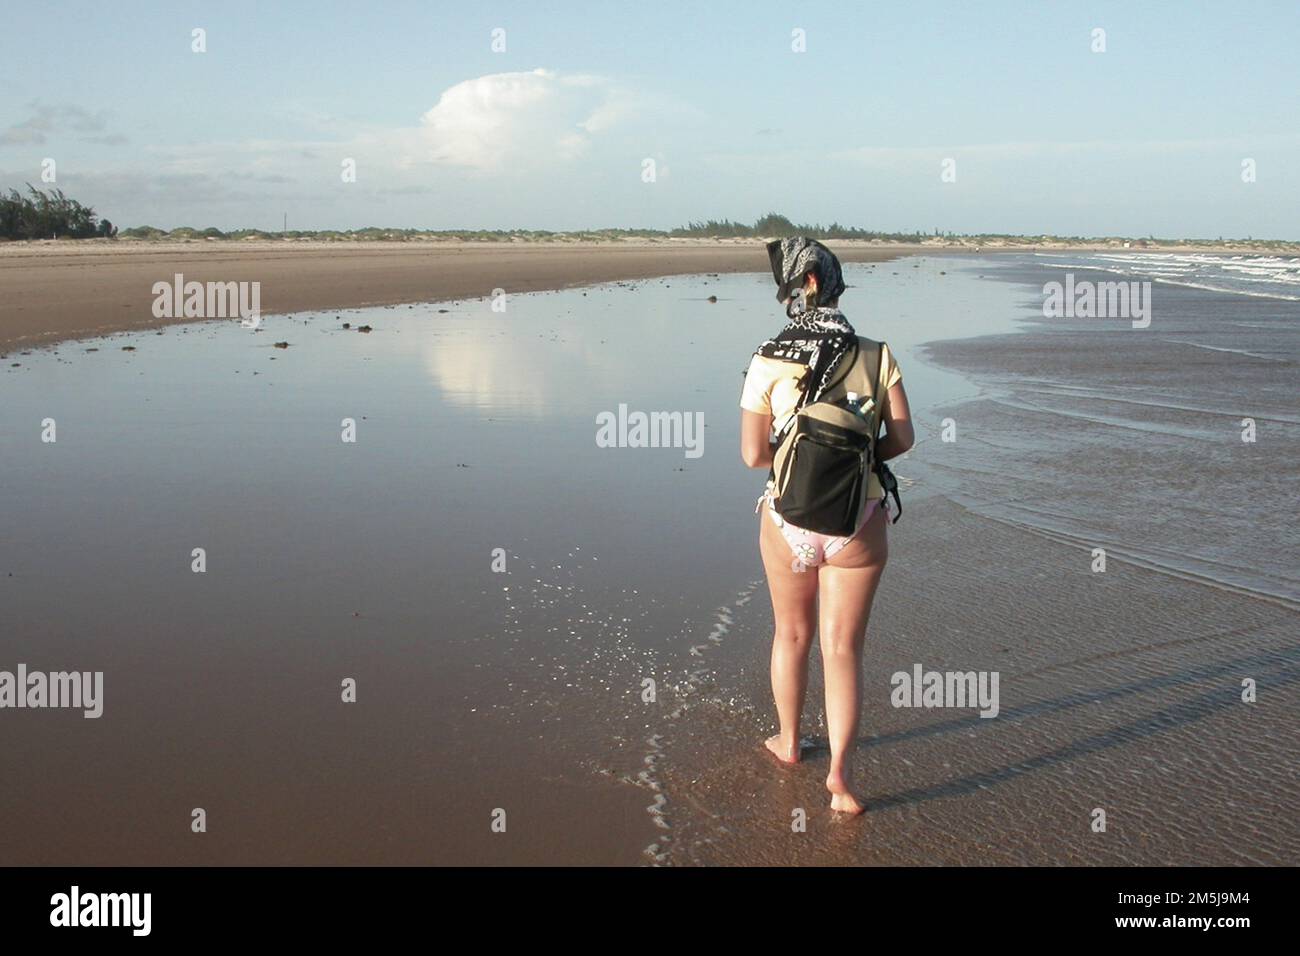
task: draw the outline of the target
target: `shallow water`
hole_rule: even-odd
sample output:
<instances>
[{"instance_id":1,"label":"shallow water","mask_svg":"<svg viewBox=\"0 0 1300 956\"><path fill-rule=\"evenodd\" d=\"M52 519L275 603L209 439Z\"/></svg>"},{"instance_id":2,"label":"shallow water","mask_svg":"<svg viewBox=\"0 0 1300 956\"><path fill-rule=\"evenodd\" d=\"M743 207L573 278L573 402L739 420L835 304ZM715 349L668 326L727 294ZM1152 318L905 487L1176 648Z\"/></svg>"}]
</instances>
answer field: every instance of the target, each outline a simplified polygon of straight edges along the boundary
<instances>
[{"instance_id":1,"label":"shallow water","mask_svg":"<svg viewBox=\"0 0 1300 956\"><path fill-rule=\"evenodd\" d=\"M1099 253L1035 253L1036 265L1059 270L1079 270L1100 271L1158 283L1211 291L1300 302L1300 257L1253 254L1222 255L1199 253L1155 253L1125 250Z\"/></svg>"},{"instance_id":2,"label":"shallow water","mask_svg":"<svg viewBox=\"0 0 1300 956\"><path fill-rule=\"evenodd\" d=\"M1293 865L1300 857L1300 741L1292 716L1300 701L1300 644L1296 642L1294 490L1297 475L1294 417L1297 305L1179 288L1159 291L1151 329L1134 332L1129 323L1043 321L1042 283L1056 277L1034 262L1008 257L956 267L1014 294L1006 312L1024 320L1015 333L929 343L919 354L963 370L979 387L962 401L920 399L922 427L917 446L900 467L908 510L890 533L890 561L867 632L862 729L856 750L867 817L853 823L825 812L827 763L818 658L814 651L801 766L779 769L757 743L774 730L765 652L772 617L761 592L731 602L728 636L659 745L660 778L675 810L668 860L676 863L877 864ZM972 708L900 709L892 699L893 678L920 665L930 671L1000 675L1000 711L985 720ZM1269 437L1255 446L1240 442L1239 414L1255 416Z\"/></svg>"},{"instance_id":3,"label":"shallow water","mask_svg":"<svg viewBox=\"0 0 1300 956\"><path fill-rule=\"evenodd\" d=\"M959 440L925 455L946 491L980 512L1083 546L1102 547L1126 560L1300 609L1300 531L1293 520L1300 442L1300 302L1280 294L1212 292L1171 284L1153 289L1151 327L1135 328L1124 319L1045 319L1040 312L1029 335L987 337L977 344L937 343L926 355L964 369L983 385L981 400L963 407L958 417ZM1019 285L1029 303L1041 308L1043 283L1059 280L1059 262L1008 256L988 274ZM1075 267L1076 282L1114 280L1113 274Z\"/></svg>"},{"instance_id":4,"label":"shallow water","mask_svg":"<svg viewBox=\"0 0 1300 956\"><path fill-rule=\"evenodd\" d=\"M1023 709L995 733L979 718L949 739L923 730L930 713L890 711L886 694L868 692L866 731L915 740L905 758L935 782L885 774L879 832L814 826L827 840L790 849L769 833L789 793L817 807L816 777L774 776L752 749L771 711L763 681L771 618L755 544L754 501L763 479L738 461L738 397L751 350L782 323L768 275L664 279L510 297L504 313L481 301L266 318L261 333L221 322L105 338L8 358L0 376L0 478L8 504L0 516L0 578L5 610L0 666L105 671L105 716L93 722L69 712L6 711L0 733L22 776L0 793L0 858L47 863L869 862L927 862L953 833L990 833L950 852L952 861L975 859L997 829L979 798L991 789L1034 811L1042 834L1061 830L1060 775L1098 776L1111 748L1083 748L1049 760L1026 789L1005 770L1086 723L1052 678L1035 687L1044 714L1064 713L1060 726ZM993 279L990 261L933 258L846 268L845 311L861 333L887 339L897 352L919 422L919 448L897 465L908 511L895 534L900 555L880 594L881 653L867 662L877 680L916 659L969 667L988 659L1010 670L1079 667L1057 653L1072 644L1036 639L1090 591L1049 586L1021 623L982 565L990 531L946 499L952 477L930 460L944 416L1004 398L1001 385L920 361L929 340L1013 332L1030 318L1024 287ZM703 415L703 450L598 446L597 416L620 409ZM952 780L965 732L981 732L978 773ZM1095 632L1125 662L1127 632L1101 613ZM1007 859L1052 860L1052 838L1006 849ZM201 839L188 831L191 809L204 806L212 823ZM1256 652L1264 668L1282 669L1269 632ZM985 613L1001 608L1005 631L989 644ZM1011 528L1007 545L1024 561L1038 553ZM1079 860L1140 858L1127 849L1108 856L1070 845ZM1119 727L1144 725L1123 706L1107 713ZM1051 469L1031 458L1023 480L1045 480ZM1275 629L1274 610L1235 619ZM357 703L340 701L342 679L357 680ZM40 441L43 419L56 420L57 442ZM207 571L191 570L193 548L206 549ZM356 442L342 442L343 419L356 421ZM491 831L494 812L505 811L506 832ZM1146 637L1169 625L1153 615Z\"/></svg>"}]
</instances>

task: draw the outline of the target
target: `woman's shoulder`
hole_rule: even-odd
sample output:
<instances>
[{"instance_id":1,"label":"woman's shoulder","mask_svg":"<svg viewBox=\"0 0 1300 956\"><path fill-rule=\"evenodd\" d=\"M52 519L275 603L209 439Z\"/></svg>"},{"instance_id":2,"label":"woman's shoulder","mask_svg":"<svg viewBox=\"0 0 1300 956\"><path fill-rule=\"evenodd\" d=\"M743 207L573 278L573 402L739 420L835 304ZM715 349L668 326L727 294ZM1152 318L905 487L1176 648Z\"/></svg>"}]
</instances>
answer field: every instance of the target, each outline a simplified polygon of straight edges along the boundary
<instances>
[{"instance_id":1,"label":"woman's shoulder","mask_svg":"<svg viewBox=\"0 0 1300 956\"><path fill-rule=\"evenodd\" d=\"M878 348L883 348L884 352L892 359L894 354L893 348L884 340L877 340L870 337L858 334L857 338L859 341L859 347L864 349L873 351Z\"/></svg>"},{"instance_id":2,"label":"woman's shoulder","mask_svg":"<svg viewBox=\"0 0 1300 956\"><path fill-rule=\"evenodd\" d=\"M901 380L902 376L894 351L886 341L873 339L867 336L858 335L859 347L865 355L873 357L878 347L885 367L882 375L886 389L891 388Z\"/></svg>"},{"instance_id":3,"label":"woman's shoulder","mask_svg":"<svg viewBox=\"0 0 1300 956\"><path fill-rule=\"evenodd\" d=\"M889 389L901 382L902 374L893 349L886 344L883 340L880 344L882 349L881 354L884 365L882 372L882 377L884 381L884 388Z\"/></svg>"}]
</instances>

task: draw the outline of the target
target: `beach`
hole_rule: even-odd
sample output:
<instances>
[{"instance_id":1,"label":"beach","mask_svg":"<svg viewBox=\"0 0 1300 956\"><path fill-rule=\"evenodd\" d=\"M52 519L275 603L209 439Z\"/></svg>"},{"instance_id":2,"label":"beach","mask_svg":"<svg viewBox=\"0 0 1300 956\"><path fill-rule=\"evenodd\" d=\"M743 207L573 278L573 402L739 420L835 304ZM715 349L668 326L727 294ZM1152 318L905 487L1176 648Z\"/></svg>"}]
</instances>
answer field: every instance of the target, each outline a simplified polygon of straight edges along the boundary
<instances>
[{"instance_id":1,"label":"beach","mask_svg":"<svg viewBox=\"0 0 1300 956\"><path fill-rule=\"evenodd\" d=\"M1043 267L1030 257L898 256L900 249L845 254L848 318L896 349L917 420L918 446L896 464L905 504L868 634L859 760L868 815L849 821L828 813L817 651L806 719L806 763L782 769L761 748L774 723L766 667L773 623L756 546L760 476L739 463L737 398L751 350L783 321L760 245L722 249L383 249L206 259L225 250L134 252L95 266L68 254L0 261L4 282L29 291L2 306L9 359L0 370L0 473L10 504L0 519L1 667L103 672L103 715L30 710L5 714L5 748L18 772L0 794L0 856L15 864L1238 864L1300 861L1294 713L1299 702L1294 533L1282 519L1295 476L1295 303L1164 287L1148 336L1122 322L1050 322L1042 317ZM265 281L261 330L227 320L162 326L149 315L149 282L185 277ZM915 668L1000 674L999 711L896 707L890 680ZM596 439L598 417L621 409L702 415L701 447L605 447ZM1255 416L1266 439L1246 447L1237 436L1241 416ZM1194 399L1203 380L1231 383L1214 403ZM502 311L483 300L495 286L512 291ZM57 421L58 442L40 441L44 419ZM1241 701L1243 679L1258 684L1258 701ZM205 810L207 832L191 831L194 809Z\"/></svg>"},{"instance_id":2,"label":"beach","mask_svg":"<svg viewBox=\"0 0 1300 956\"><path fill-rule=\"evenodd\" d=\"M688 274L762 272L769 266L760 240L630 239L604 242L558 240L541 242L424 240L335 242L300 240L207 241L91 240L87 241L0 242L0 353L110 332L153 328L187 320L158 318L152 312L155 282L172 283L177 272L188 282L259 282L262 313L279 314L491 296L498 287L510 293L560 289L602 282ZM971 254L981 248L969 242L889 243L844 239L830 242L845 263L867 263L920 254ZM1079 245L1047 241L1034 244L989 244L987 252L1120 251L1120 243ZM1161 251L1236 254L1249 250L1249 244L1218 247L1167 246Z\"/></svg>"},{"instance_id":3,"label":"beach","mask_svg":"<svg viewBox=\"0 0 1300 956\"><path fill-rule=\"evenodd\" d=\"M265 315L491 296L495 288L517 293L678 274L753 272L767 269L764 246L756 240L728 241L667 240L610 243L386 242L92 242L0 243L0 351L30 348L72 338L171 324L184 319L159 319L152 314L153 285L181 273L187 282L261 282L261 309ZM840 250L847 262L887 261L907 247L844 243Z\"/></svg>"}]
</instances>

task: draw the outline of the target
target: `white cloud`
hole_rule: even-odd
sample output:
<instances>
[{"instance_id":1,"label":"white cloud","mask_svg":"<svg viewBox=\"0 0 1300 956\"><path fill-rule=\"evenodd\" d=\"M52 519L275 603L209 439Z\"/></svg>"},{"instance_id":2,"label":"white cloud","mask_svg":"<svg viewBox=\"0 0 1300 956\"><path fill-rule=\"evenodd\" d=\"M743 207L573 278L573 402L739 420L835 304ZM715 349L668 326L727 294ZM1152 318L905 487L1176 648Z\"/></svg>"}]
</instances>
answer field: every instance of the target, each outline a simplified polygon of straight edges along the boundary
<instances>
[{"instance_id":1,"label":"white cloud","mask_svg":"<svg viewBox=\"0 0 1300 956\"><path fill-rule=\"evenodd\" d=\"M304 138L216 138L177 142L161 137L138 143L131 156L119 152L101 164L83 163L66 175L78 198L100 208L116 222L149 222L162 226L202 223L221 226L273 225L287 206L292 220L296 201L318 227L375 223L432 226L556 224L555 215L582 209L588 199L578 194L578 182L622 167L635 185L641 156L657 156L661 180L667 175L657 135L647 135L646 117L670 115L680 124L701 120L700 111L644 88L605 77L540 69L531 72L488 74L428 94L429 109L399 126L355 122L313 111L311 104L282 104L271 107L310 128ZM8 132L14 141L38 141L57 127L76 128L85 139L112 135L100 114L46 108ZM542 174L555 190L517 194L503 207L501 185ZM344 182L339 174L343 159L355 161L357 182ZM437 206L409 201L420 194L437 197ZM407 203L384 204L394 197L408 197ZM491 209L494 219L484 224L483 209Z\"/></svg>"},{"instance_id":2,"label":"white cloud","mask_svg":"<svg viewBox=\"0 0 1300 956\"><path fill-rule=\"evenodd\" d=\"M594 135L603 132L631 111L630 97L603 78L587 75L563 75L542 68L529 72L490 74L458 83L443 92L437 104L422 116L422 132L428 143L429 156L435 163L491 170L526 159L573 159L585 153Z\"/></svg>"}]
</instances>

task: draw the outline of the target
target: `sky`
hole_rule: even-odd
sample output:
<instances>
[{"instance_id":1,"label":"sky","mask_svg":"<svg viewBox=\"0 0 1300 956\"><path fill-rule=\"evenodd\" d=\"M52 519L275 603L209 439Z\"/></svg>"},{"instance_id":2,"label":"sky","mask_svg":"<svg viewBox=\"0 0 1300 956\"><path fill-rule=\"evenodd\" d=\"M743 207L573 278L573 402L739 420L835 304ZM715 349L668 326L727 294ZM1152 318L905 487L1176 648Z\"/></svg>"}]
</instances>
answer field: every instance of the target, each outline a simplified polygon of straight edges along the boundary
<instances>
[{"instance_id":1,"label":"sky","mask_svg":"<svg viewBox=\"0 0 1300 956\"><path fill-rule=\"evenodd\" d=\"M163 2L77 2L7 3L0 39L0 187L56 186L119 225L280 229L344 229L371 226L436 229L666 228L712 218L750 222L773 210L800 222L838 223L885 231L1300 239L1300 2L1293 0L1094 2L1067 0L903 2L482 2Z\"/></svg>"}]
</instances>

